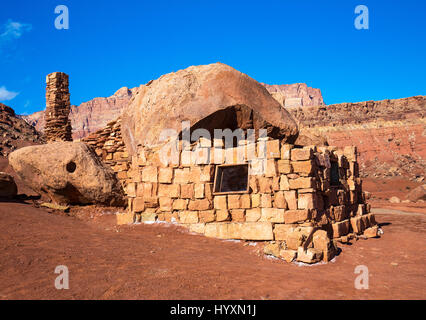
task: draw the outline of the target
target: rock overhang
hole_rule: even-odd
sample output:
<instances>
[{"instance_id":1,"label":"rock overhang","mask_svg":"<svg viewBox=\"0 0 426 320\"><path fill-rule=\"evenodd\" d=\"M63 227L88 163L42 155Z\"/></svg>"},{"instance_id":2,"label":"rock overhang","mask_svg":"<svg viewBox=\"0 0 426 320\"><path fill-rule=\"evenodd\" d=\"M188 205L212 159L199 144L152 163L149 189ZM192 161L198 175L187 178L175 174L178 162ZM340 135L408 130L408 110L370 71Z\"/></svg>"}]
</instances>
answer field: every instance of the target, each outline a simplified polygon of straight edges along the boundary
<instances>
[{"instance_id":1,"label":"rock overhang","mask_svg":"<svg viewBox=\"0 0 426 320\"><path fill-rule=\"evenodd\" d=\"M123 122L122 127L123 138L130 153L135 154L139 146L145 146L152 147L160 144L160 138L162 130L167 129L180 132L184 121L189 121L191 127L198 124L203 120L221 111L225 112L241 108L252 112L245 112L239 124L246 123L251 119L253 129L267 128L269 134L286 142L293 142L298 134L298 128L295 120L269 93L259 82L227 65L220 63L208 64L210 65L192 66L186 69L164 75L158 79L140 87L137 94L122 115ZM223 126L218 122L219 127Z\"/></svg>"}]
</instances>

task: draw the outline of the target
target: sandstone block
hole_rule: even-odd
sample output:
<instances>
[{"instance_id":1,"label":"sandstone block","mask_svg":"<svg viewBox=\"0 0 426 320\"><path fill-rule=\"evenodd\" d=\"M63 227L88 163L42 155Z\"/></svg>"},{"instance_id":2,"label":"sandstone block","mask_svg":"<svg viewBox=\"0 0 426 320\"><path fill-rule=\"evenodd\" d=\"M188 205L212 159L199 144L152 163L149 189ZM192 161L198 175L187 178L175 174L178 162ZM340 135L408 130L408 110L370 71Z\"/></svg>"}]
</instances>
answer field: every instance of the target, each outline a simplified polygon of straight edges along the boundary
<instances>
[{"instance_id":1,"label":"sandstone block","mask_svg":"<svg viewBox=\"0 0 426 320\"><path fill-rule=\"evenodd\" d=\"M199 222L198 215L197 211L182 211L178 213L179 217L179 221L184 224L190 224L197 223Z\"/></svg>"},{"instance_id":2,"label":"sandstone block","mask_svg":"<svg viewBox=\"0 0 426 320\"><path fill-rule=\"evenodd\" d=\"M280 244L276 242L272 242L265 244L264 249L264 254L269 255L276 256L274 257L278 257L280 256L280 252L281 248L280 249Z\"/></svg>"},{"instance_id":3,"label":"sandstone block","mask_svg":"<svg viewBox=\"0 0 426 320\"><path fill-rule=\"evenodd\" d=\"M126 193L128 197L136 197L136 183L128 183L126 187Z\"/></svg>"},{"instance_id":4,"label":"sandstone block","mask_svg":"<svg viewBox=\"0 0 426 320\"><path fill-rule=\"evenodd\" d=\"M325 251L330 247L330 240L325 230L318 230L314 232L313 237L313 244L314 248L320 250L324 252Z\"/></svg>"},{"instance_id":5,"label":"sandstone block","mask_svg":"<svg viewBox=\"0 0 426 320\"><path fill-rule=\"evenodd\" d=\"M200 181L203 182L213 182L214 174L214 166L210 165L207 165L202 167L200 175Z\"/></svg>"},{"instance_id":6,"label":"sandstone block","mask_svg":"<svg viewBox=\"0 0 426 320\"><path fill-rule=\"evenodd\" d=\"M301 149L299 148L295 148L291 150L291 160L294 161L298 161L309 160L313 158L313 150L309 148L305 148Z\"/></svg>"},{"instance_id":7,"label":"sandstone block","mask_svg":"<svg viewBox=\"0 0 426 320\"><path fill-rule=\"evenodd\" d=\"M273 240L272 224L269 222L247 222L242 224L241 225L241 238L245 240Z\"/></svg>"},{"instance_id":8,"label":"sandstone block","mask_svg":"<svg viewBox=\"0 0 426 320\"><path fill-rule=\"evenodd\" d=\"M250 176L249 179L249 186L250 188L252 193L254 194L258 193L258 185L256 176Z\"/></svg>"},{"instance_id":9,"label":"sandstone block","mask_svg":"<svg viewBox=\"0 0 426 320\"><path fill-rule=\"evenodd\" d=\"M286 200L288 208L291 210L296 210L298 207L297 199L297 195L295 190L290 190L292 191L284 191L285 200Z\"/></svg>"},{"instance_id":10,"label":"sandstone block","mask_svg":"<svg viewBox=\"0 0 426 320\"><path fill-rule=\"evenodd\" d=\"M284 224L276 224L275 223L273 233L274 231L274 239L277 240L281 240L285 241L287 240L289 235L293 233L297 226L298 225Z\"/></svg>"},{"instance_id":11,"label":"sandstone block","mask_svg":"<svg viewBox=\"0 0 426 320\"><path fill-rule=\"evenodd\" d=\"M302 222L307 220L311 218L310 210L306 209L302 210L288 210L284 212L284 220L286 224L290 224L298 222Z\"/></svg>"},{"instance_id":12,"label":"sandstone block","mask_svg":"<svg viewBox=\"0 0 426 320\"><path fill-rule=\"evenodd\" d=\"M280 186L279 184L280 190L282 190L286 191L290 190L290 187L288 177L285 175L281 175L280 178Z\"/></svg>"},{"instance_id":13,"label":"sandstone block","mask_svg":"<svg viewBox=\"0 0 426 320\"><path fill-rule=\"evenodd\" d=\"M240 198L241 208L243 209L247 209L251 208L251 198L250 194L242 194Z\"/></svg>"},{"instance_id":14,"label":"sandstone block","mask_svg":"<svg viewBox=\"0 0 426 320\"><path fill-rule=\"evenodd\" d=\"M251 206L254 208L256 208L260 206L261 196L261 195L257 193L255 194L251 194Z\"/></svg>"},{"instance_id":15,"label":"sandstone block","mask_svg":"<svg viewBox=\"0 0 426 320\"><path fill-rule=\"evenodd\" d=\"M190 200L188 207L188 210L194 210L198 211L207 210L211 209L211 204L208 199L203 199L199 200Z\"/></svg>"},{"instance_id":16,"label":"sandstone block","mask_svg":"<svg viewBox=\"0 0 426 320\"><path fill-rule=\"evenodd\" d=\"M292 250L288 249L284 250L282 248L279 253L280 257L284 259L285 261L289 263L293 261L296 257L297 256L297 252L296 250Z\"/></svg>"},{"instance_id":17,"label":"sandstone block","mask_svg":"<svg viewBox=\"0 0 426 320\"><path fill-rule=\"evenodd\" d=\"M284 214L285 210L284 209L270 208L262 208L261 213L261 217L259 221L264 221L276 223L284 223Z\"/></svg>"},{"instance_id":18,"label":"sandstone block","mask_svg":"<svg viewBox=\"0 0 426 320\"><path fill-rule=\"evenodd\" d=\"M274 202L273 206L276 208L288 209L287 208L287 203L285 199L284 193L283 191L279 191L274 193Z\"/></svg>"},{"instance_id":19,"label":"sandstone block","mask_svg":"<svg viewBox=\"0 0 426 320\"><path fill-rule=\"evenodd\" d=\"M147 166L142 169L142 181L145 182L156 183L158 182L158 178L157 176L158 172L157 167L151 166Z\"/></svg>"},{"instance_id":20,"label":"sandstone block","mask_svg":"<svg viewBox=\"0 0 426 320\"><path fill-rule=\"evenodd\" d=\"M164 213L165 221L170 223L174 223L179 221L179 219L178 212L174 211L176 212L166 212Z\"/></svg>"},{"instance_id":21,"label":"sandstone block","mask_svg":"<svg viewBox=\"0 0 426 320\"><path fill-rule=\"evenodd\" d=\"M243 209L232 209L231 212L231 220L234 222L244 222L245 220L245 210Z\"/></svg>"},{"instance_id":22,"label":"sandstone block","mask_svg":"<svg viewBox=\"0 0 426 320\"><path fill-rule=\"evenodd\" d=\"M271 208L272 206L272 198L271 194L268 194L264 193L266 194L261 194L261 200L260 207L265 208Z\"/></svg>"},{"instance_id":23,"label":"sandstone block","mask_svg":"<svg viewBox=\"0 0 426 320\"><path fill-rule=\"evenodd\" d=\"M314 193L302 193L298 195L298 209L312 209L316 208L316 194Z\"/></svg>"},{"instance_id":24,"label":"sandstone block","mask_svg":"<svg viewBox=\"0 0 426 320\"><path fill-rule=\"evenodd\" d=\"M159 184L158 189L158 196L160 197L164 197L179 198L180 194L180 185L176 184Z\"/></svg>"},{"instance_id":25,"label":"sandstone block","mask_svg":"<svg viewBox=\"0 0 426 320\"><path fill-rule=\"evenodd\" d=\"M140 197L138 197L133 199L132 208L134 212L141 212L145 210L145 205L144 198Z\"/></svg>"},{"instance_id":26,"label":"sandstone block","mask_svg":"<svg viewBox=\"0 0 426 320\"><path fill-rule=\"evenodd\" d=\"M320 262L323 254L321 250L318 250L314 248L309 248L305 251L303 247L299 247L298 250L297 255L297 259L298 261L310 264Z\"/></svg>"},{"instance_id":27,"label":"sandstone block","mask_svg":"<svg viewBox=\"0 0 426 320\"><path fill-rule=\"evenodd\" d=\"M262 193L271 193L272 191L272 180L273 179L264 177L260 177L258 178L259 188L259 192Z\"/></svg>"},{"instance_id":28,"label":"sandstone block","mask_svg":"<svg viewBox=\"0 0 426 320\"><path fill-rule=\"evenodd\" d=\"M189 168L184 168L182 169L174 169L174 183L177 184L185 184L189 183L190 179L190 172Z\"/></svg>"},{"instance_id":29,"label":"sandstone block","mask_svg":"<svg viewBox=\"0 0 426 320\"><path fill-rule=\"evenodd\" d=\"M314 186L314 179L311 177L300 177L296 179L289 179L289 185L290 189L300 189L313 188Z\"/></svg>"},{"instance_id":30,"label":"sandstone block","mask_svg":"<svg viewBox=\"0 0 426 320\"><path fill-rule=\"evenodd\" d=\"M350 219L350 222L353 232L357 234L361 234L364 231L366 227L365 222L362 216L358 216Z\"/></svg>"},{"instance_id":31,"label":"sandstone block","mask_svg":"<svg viewBox=\"0 0 426 320\"><path fill-rule=\"evenodd\" d=\"M273 159L267 159L265 163L266 165L264 169L265 171L265 176L268 177L275 177L277 174L277 168L276 161Z\"/></svg>"},{"instance_id":32,"label":"sandstone block","mask_svg":"<svg viewBox=\"0 0 426 320\"><path fill-rule=\"evenodd\" d=\"M239 195L228 195L228 208L231 209L237 209L241 208L241 196Z\"/></svg>"},{"instance_id":33,"label":"sandstone block","mask_svg":"<svg viewBox=\"0 0 426 320\"><path fill-rule=\"evenodd\" d=\"M280 141L278 140L270 140L266 142L267 159L268 158L279 158L281 157L280 146Z\"/></svg>"},{"instance_id":34,"label":"sandstone block","mask_svg":"<svg viewBox=\"0 0 426 320\"><path fill-rule=\"evenodd\" d=\"M181 198L186 199L193 199L194 197L194 185L192 184L182 184L180 185L181 193Z\"/></svg>"},{"instance_id":35,"label":"sandstone block","mask_svg":"<svg viewBox=\"0 0 426 320\"><path fill-rule=\"evenodd\" d=\"M349 220L346 220L332 224L333 236L333 238L338 238L342 236L344 236L348 234L350 229L350 222Z\"/></svg>"},{"instance_id":36,"label":"sandstone block","mask_svg":"<svg viewBox=\"0 0 426 320\"><path fill-rule=\"evenodd\" d=\"M246 221L249 222L255 222L259 221L259 220L261 216L261 209L259 208L252 208L254 209L250 209L246 210Z\"/></svg>"},{"instance_id":37,"label":"sandstone block","mask_svg":"<svg viewBox=\"0 0 426 320\"><path fill-rule=\"evenodd\" d=\"M213 237L223 239L241 239L241 233L242 225L244 224L238 223L208 223L210 224L206 224L205 231L205 236L209 237Z\"/></svg>"},{"instance_id":38,"label":"sandstone block","mask_svg":"<svg viewBox=\"0 0 426 320\"><path fill-rule=\"evenodd\" d=\"M214 199L214 208L218 210L224 210L228 209L227 202L227 196L223 195L225 196L215 196Z\"/></svg>"},{"instance_id":39,"label":"sandstone block","mask_svg":"<svg viewBox=\"0 0 426 320\"><path fill-rule=\"evenodd\" d=\"M278 168L278 172L281 174L287 174L292 173L293 168L290 162L290 160L278 160L277 163Z\"/></svg>"},{"instance_id":40,"label":"sandstone block","mask_svg":"<svg viewBox=\"0 0 426 320\"><path fill-rule=\"evenodd\" d=\"M169 197L161 197L159 198L160 210L164 212L169 211L173 210L172 209L173 204L173 200Z\"/></svg>"},{"instance_id":41,"label":"sandstone block","mask_svg":"<svg viewBox=\"0 0 426 320\"><path fill-rule=\"evenodd\" d=\"M189 181L190 182L195 183L199 183L201 180L201 167L199 166L195 166L190 168Z\"/></svg>"},{"instance_id":42,"label":"sandstone block","mask_svg":"<svg viewBox=\"0 0 426 320\"><path fill-rule=\"evenodd\" d=\"M161 183L172 183L173 175L173 169L171 168L160 168L159 170L158 181Z\"/></svg>"},{"instance_id":43,"label":"sandstone block","mask_svg":"<svg viewBox=\"0 0 426 320\"><path fill-rule=\"evenodd\" d=\"M204 198L205 185L203 184L195 184L194 186L195 198L198 199Z\"/></svg>"},{"instance_id":44,"label":"sandstone block","mask_svg":"<svg viewBox=\"0 0 426 320\"><path fill-rule=\"evenodd\" d=\"M280 189L280 177L278 176L276 176L272 178L272 190L275 191L279 191Z\"/></svg>"},{"instance_id":45,"label":"sandstone block","mask_svg":"<svg viewBox=\"0 0 426 320\"><path fill-rule=\"evenodd\" d=\"M188 202L188 200L186 199L175 199L173 202L172 210L187 210Z\"/></svg>"},{"instance_id":46,"label":"sandstone block","mask_svg":"<svg viewBox=\"0 0 426 320\"><path fill-rule=\"evenodd\" d=\"M287 144L285 144L281 146L281 159L284 160L290 160L291 156L291 150L293 146L294 145Z\"/></svg>"},{"instance_id":47,"label":"sandstone block","mask_svg":"<svg viewBox=\"0 0 426 320\"><path fill-rule=\"evenodd\" d=\"M230 219L229 211L227 210L217 210L216 213L216 221L221 222L225 221L229 221Z\"/></svg>"},{"instance_id":48,"label":"sandstone block","mask_svg":"<svg viewBox=\"0 0 426 320\"><path fill-rule=\"evenodd\" d=\"M305 161L291 161L292 169L293 167L293 172L298 173L302 175L311 175L314 171L315 168L313 160L307 160Z\"/></svg>"},{"instance_id":49,"label":"sandstone block","mask_svg":"<svg viewBox=\"0 0 426 320\"><path fill-rule=\"evenodd\" d=\"M204 234L205 230L205 224L203 223L196 223L194 224L190 224L188 225L190 233L191 232L197 233L201 234Z\"/></svg>"},{"instance_id":50,"label":"sandstone block","mask_svg":"<svg viewBox=\"0 0 426 320\"><path fill-rule=\"evenodd\" d=\"M366 229L363 234L368 238L373 238L378 236L378 226L376 225L372 227Z\"/></svg>"},{"instance_id":51,"label":"sandstone block","mask_svg":"<svg viewBox=\"0 0 426 320\"><path fill-rule=\"evenodd\" d=\"M141 214L141 221L144 222L151 222L156 221L157 215L158 214L154 211L148 211L148 210L142 213Z\"/></svg>"},{"instance_id":52,"label":"sandstone block","mask_svg":"<svg viewBox=\"0 0 426 320\"><path fill-rule=\"evenodd\" d=\"M216 220L215 211L216 210L209 210L205 211L200 211L199 214L199 218L200 222L207 223L212 222Z\"/></svg>"}]
</instances>

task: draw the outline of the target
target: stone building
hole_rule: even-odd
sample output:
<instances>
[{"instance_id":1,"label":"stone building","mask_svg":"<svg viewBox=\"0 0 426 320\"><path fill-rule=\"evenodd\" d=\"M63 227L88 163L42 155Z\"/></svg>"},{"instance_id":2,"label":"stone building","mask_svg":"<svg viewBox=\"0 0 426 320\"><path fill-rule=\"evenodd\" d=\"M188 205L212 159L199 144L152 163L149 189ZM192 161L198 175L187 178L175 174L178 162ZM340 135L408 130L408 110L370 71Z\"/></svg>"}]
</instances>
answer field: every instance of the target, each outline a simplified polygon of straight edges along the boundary
<instances>
[{"instance_id":1,"label":"stone building","mask_svg":"<svg viewBox=\"0 0 426 320\"><path fill-rule=\"evenodd\" d=\"M222 64L193 67L166 75L139 88L138 93L118 121L84 139L104 161L111 165L125 187L128 199L128 213L117 215L117 223L125 223L162 221L179 224L194 232L222 239L237 239L262 242L266 253L291 261L311 263L331 260L337 252L337 243L357 237L377 237L378 228L369 206L359 177L356 148L350 146L342 149L329 146L295 145L298 134L296 122L267 91L261 84L230 67ZM229 133L217 138L217 130Z\"/></svg>"}]
</instances>

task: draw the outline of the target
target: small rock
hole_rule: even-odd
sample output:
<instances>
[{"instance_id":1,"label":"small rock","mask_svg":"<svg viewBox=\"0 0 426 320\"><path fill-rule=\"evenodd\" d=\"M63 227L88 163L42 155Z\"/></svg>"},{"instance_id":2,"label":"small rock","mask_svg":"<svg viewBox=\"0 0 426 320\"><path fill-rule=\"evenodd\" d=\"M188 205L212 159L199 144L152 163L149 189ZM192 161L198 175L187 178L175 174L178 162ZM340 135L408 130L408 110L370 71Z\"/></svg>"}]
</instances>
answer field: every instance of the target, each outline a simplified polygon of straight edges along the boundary
<instances>
[{"instance_id":1,"label":"small rock","mask_svg":"<svg viewBox=\"0 0 426 320\"><path fill-rule=\"evenodd\" d=\"M63 212L68 212L70 208L69 206L62 206L57 204L51 203L43 203L39 206L56 210L65 211Z\"/></svg>"},{"instance_id":2,"label":"small rock","mask_svg":"<svg viewBox=\"0 0 426 320\"><path fill-rule=\"evenodd\" d=\"M391 203L400 203L401 201L398 197L394 196L390 198L389 201Z\"/></svg>"},{"instance_id":3,"label":"small rock","mask_svg":"<svg viewBox=\"0 0 426 320\"><path fill-rule=\"evenodd\" d=\"M372 238L377 237L378 233L378 227L377 225L366 229L363 234L364 236L368 238Z\"/></svg>"}]
</instances>

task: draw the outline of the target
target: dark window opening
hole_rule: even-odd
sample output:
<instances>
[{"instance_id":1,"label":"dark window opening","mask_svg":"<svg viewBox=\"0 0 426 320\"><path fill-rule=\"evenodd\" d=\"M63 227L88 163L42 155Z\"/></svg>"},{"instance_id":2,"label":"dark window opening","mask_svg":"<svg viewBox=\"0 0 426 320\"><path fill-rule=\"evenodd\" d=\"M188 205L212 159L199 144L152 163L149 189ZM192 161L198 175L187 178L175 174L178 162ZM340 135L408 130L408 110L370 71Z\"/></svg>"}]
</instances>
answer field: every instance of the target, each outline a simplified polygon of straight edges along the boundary
<instances>
[{"instance_id":1,"label":"dark window opening","mask_svg":"<svg viewBox=\"0 0 426 320\"><path fill-rule=\"evenodd\" d=\"M338 163L336 162L331 162L331 166L330 181L331 186L338 186L340 182L339 177L339 170Z\"/></svg>"},{"instance_id":2,"label":"dark window opening","mask_svg":"<svg viewBox=\"0 0 426 320\"><path fill-rule=\"evenodd\" d=\"M246 193L249 191L248 170L248 164L244 164L240 165L221 165L216 167L216 171L214 183L214 194L229 193Z\"/></svg>"}]
</instances>

